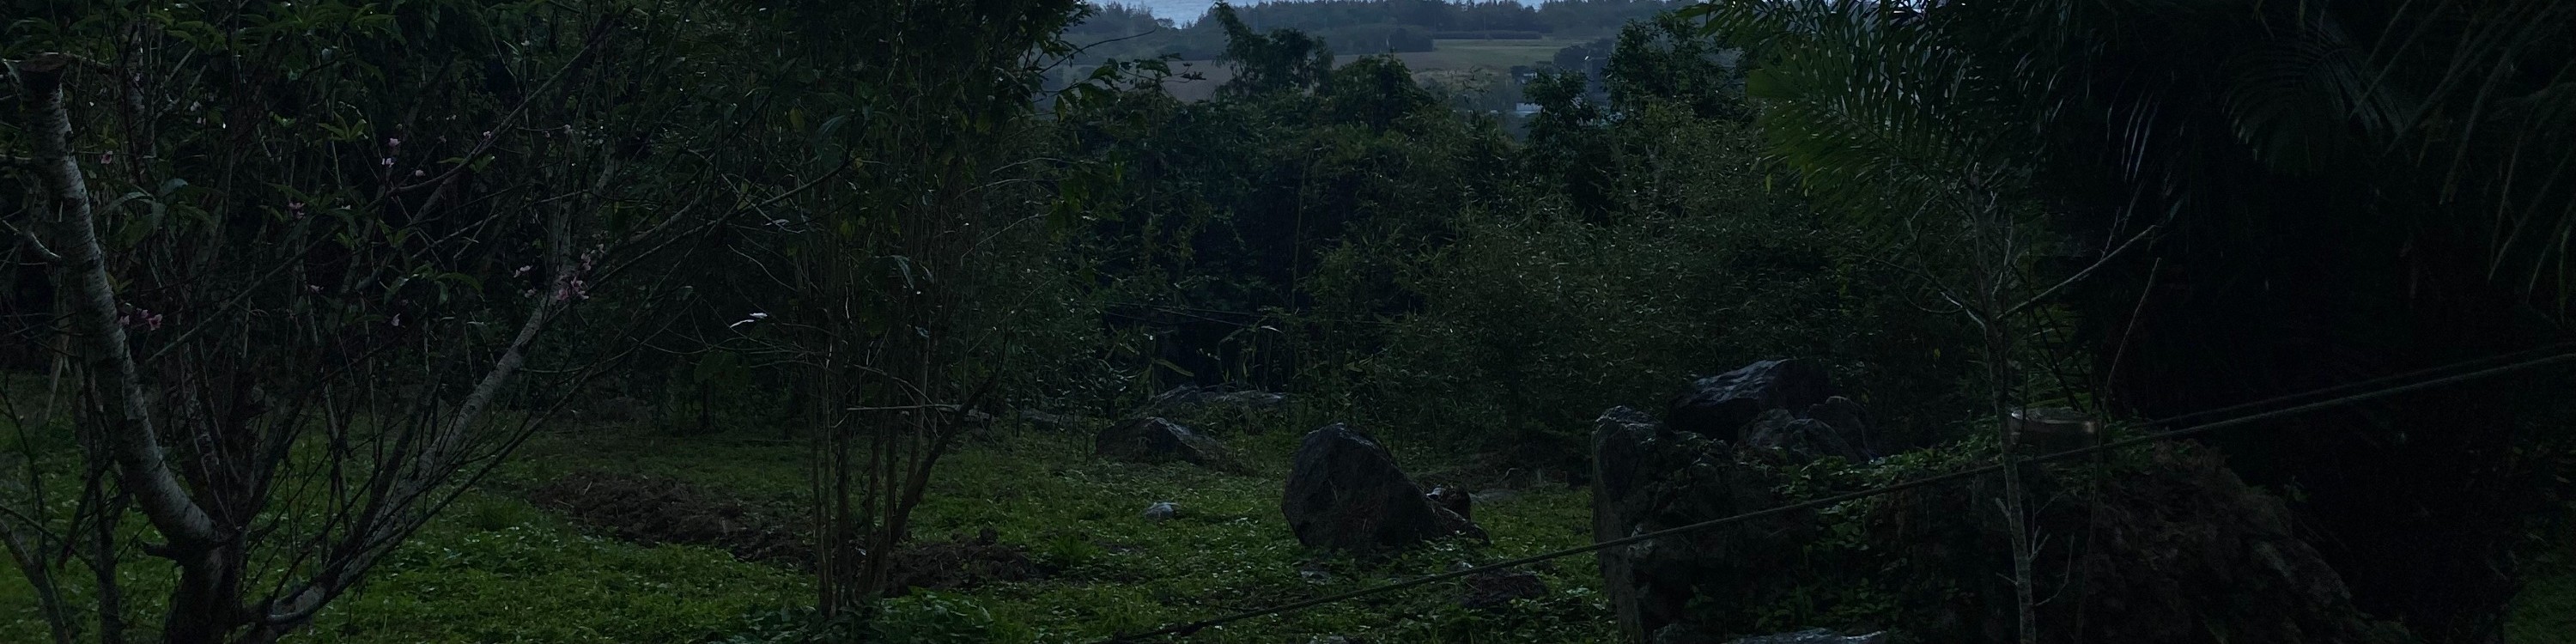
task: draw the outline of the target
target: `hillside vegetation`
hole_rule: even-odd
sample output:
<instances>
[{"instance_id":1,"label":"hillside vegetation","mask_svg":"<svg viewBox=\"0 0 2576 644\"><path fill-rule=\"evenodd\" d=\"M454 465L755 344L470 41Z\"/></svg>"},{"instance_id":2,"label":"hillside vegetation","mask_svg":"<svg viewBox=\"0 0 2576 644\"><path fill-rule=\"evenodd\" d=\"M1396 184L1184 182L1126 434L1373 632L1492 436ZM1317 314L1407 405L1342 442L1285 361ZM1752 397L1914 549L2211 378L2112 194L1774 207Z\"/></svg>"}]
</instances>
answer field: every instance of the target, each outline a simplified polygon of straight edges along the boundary
<instances>
[{"instance_id":1,"label":"hillside vegetation","mask_svg":"<svg viewBox=\"0 0 2576 644\"><path fill-rule=\"evenodd\" d=\"M2576 334L2576 147L2576 5L2551 0L2172 3L1577 0L1543 3L1346 0L1220 5L1191 23L1072 0L802 0L690 3L625 0L321 0L172 3L0 0L0 480L0 642L346 642L1011 643L1172 642L1953 642L2554 644L2576 629Z\"/></svg>"}]
</instances>

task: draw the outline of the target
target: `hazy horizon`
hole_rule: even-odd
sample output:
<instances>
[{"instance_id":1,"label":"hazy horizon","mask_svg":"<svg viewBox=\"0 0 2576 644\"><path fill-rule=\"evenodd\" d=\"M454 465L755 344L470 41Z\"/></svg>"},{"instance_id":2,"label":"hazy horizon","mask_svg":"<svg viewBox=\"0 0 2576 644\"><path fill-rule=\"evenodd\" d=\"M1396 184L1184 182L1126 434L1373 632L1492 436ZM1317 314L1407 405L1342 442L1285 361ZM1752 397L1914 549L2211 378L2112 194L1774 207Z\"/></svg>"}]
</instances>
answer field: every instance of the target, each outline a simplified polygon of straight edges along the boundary
<instances>
[{"instance_id":1,"label":"hazy horizon","mask_svg":"<svg viewBox=\"0 0 2576 644\"><path fill-rule=\"evenodd\" d=\"M1219 0L1093 0L1102 5L1116 4L1146 8L1154 16L1173 20L1176 24L1188 24L1200 17ZM1269 0L1236 0L1233 4L1246 6L1269 3ZM1544 0L1513 0L1525 5L1541 5Z\"/></svg>"}]
</instances>

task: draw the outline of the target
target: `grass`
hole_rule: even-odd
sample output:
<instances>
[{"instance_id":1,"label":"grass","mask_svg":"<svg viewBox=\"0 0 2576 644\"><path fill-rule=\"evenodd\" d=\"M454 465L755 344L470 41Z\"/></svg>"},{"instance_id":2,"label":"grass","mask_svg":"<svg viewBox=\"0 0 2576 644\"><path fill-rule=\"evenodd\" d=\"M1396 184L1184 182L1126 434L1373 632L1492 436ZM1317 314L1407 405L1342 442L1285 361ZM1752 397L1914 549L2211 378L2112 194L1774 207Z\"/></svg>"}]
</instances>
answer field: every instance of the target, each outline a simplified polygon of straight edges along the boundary
<instances>
[{"instance_id":1,"label":"grass","mask_svg":"<svg viewBox=\"0 0 2576 644\"><path fill-rule=\"evenodd\" d=\"M1563 39L1537 39L1533 40L1437 40L1434 51L1394 54L1413 72L1488 70L1505 71L1516 65L1531 65L1551 61L1558 50L1584 41ZM1197 73L1200 79L1171 79L1165 83L1165 89L1175 97L1185 101L1205 100L1213 96L1216 88L1233 77L1232 68L1223 61L1211 60L1173 61L1172 68L1176 73ZM1360 58L1360 54L1344 54L1336 58L1336 65L1347 64ZM1089 68L1076 68L1071 73L1078 75L1088 73Z\"/></svg>"},{"instance_id":2,"label":"grass","mask_svg":"<svg viewBox=\"0 0 2576 644\"><path fill-rule=\"evenodd\" d=\"M974 634L917 636L922 641L1079 642L1446 570L1459 562L1482 563L1581 544L1589 538L1588 497L1580 489L1542 488L1477 510L1494 543L1441 542L1374 565L1316 556L1296 544L1277 508L1295 432L1228 437L1250 464L1248 474L1222 474L1186 465L1142 466L1091 459L1087 435L1004 432L975 440L944 461L934 489L916 515L916 538L937 539L989 529L1058 571L1046 580L988 585L957 594L918 594L899 603L896 612L931 624L913 632ZM804 448L794 445L675 439L614 431L584 431L541 436L487 486L442 515L389 559L360 591L336 602L290 641L307 643L478 642L700 642L748 628L763 616L811 602L809 578L780 568L737 561L720 550L685 546L644 547L600 536L520 501L518 491L579 469L667 474L790 508L805 495ZM1316 636L1345 635L1377 641L1609 642L1613 628L1590 559L1573 558L1539 569L1552 592L1503 611L1478 614L1455 606L1456 586L1434 585L1283 617L1262 618L1201 632L1192 642L1303 642ZM0 575L0 641L43 641L45 632L22 577ZM1163 523L1144 520L1140 511L1157 500L1179 503L1180 517ZM167 570L144 562L129 568L136 575L167 576ZM1399 459L1420 471L1433 464L1401 448Z\"/></svg>"},{"instance_id":3,"label":"grass","mask_svg":"<svg viewBox=\"0 0 2576 644\"><path fill-rule=\"evenodd\" d=\"M805 601L810 582L803 576L766 566L739 562L723 551L691 546L640 547L585 533L514 498L477 493L413 539L368 582L364 592L338 600L310 627L288 641L356 643L435 642L524 642L607 643L696 641L724 633L746 613Z\"/></svg>"},{"instance_id":4,"label":"grass","mask_svg":"<svg viewBox=\"0 0 2576 644\"><path fill-rule=\"evenodd\" d=\"M1532 40L1439 40L1434 42L1434 51L1398 54L1408 67L1416 71L1483 69L1507 70L1516 65L1534 65L1538 63L1552 61L1556 52L1566 47L1581 44L1582 40L1536 39Z\"/></svg>"},{"instance_id":5,"label":"grass","mask_svg":"<svg viewBox=\"0 0 2576 644\"><path fill-rule=\"evenodd\" d=\"M1589 539L1589 499L1584 490L1545 486L1476 509L1494 543L1440 542L1376 564L1319 556L1296 544L1277 509L1282 479L1299 433L1279 428L1257 435L1219 430L1250 466L1243 474L1218 473L1182 464L1143 466L1093 460L1086 434L1007 431L976 438L943 463L933 491L916 517L917 538L938 539L990 530L1057 571L1045 580L989 585L954 594L919 593L898 602L891 614L908 624L893 642L1081 642L1445 570L1459 563L1482 563L1583 544ZM707 642L779 621L773 614L810 603L811 579L776 567L738 561L720 550L689 546L644 547L600 536L521 501L518 491L573 471L650 472L675 476L783 507L794 507L806 495L803 448L793 444L684 439L611 429L553 433L536 440L484 490L469 495L391 557L359 592L339 600L290 642L350 644L441 642ZM1204 643L1303 642L1335 634L1382 642L1604 642L1616 639L1597 573L1586 556L1536 566L1552 592L1501 611L1479 613L1455 606L1456 586L1441 584L1210 629L1187 641ZM2513 606L2506 641L2515 644L2563 644L2576 632L2576 539L2565 549L2535 559L2531 584ZM43 627L22 577L0 574L0 642L43 642ZM167 569L135 564L138 614L149 614ZM1426 446L1396 443L1399 461L1418 473L1454 468ZM1181 506L1177 520L1149 522L1139 512L1158 500Z\"/></svg>"},{"instance_id":6,"label":"grass","mask_svg":"<svg viewBox=\"0 0 2576 644\"><path fill-rule=\"evenodd\" d=\"M2505 641L2510 644L2566 644L2576 641L2576 535L2561 535L2556 548L2534 558L2526 572L2527 584L2517 596L2508 613Z\"/></svg>"}]
</instances>

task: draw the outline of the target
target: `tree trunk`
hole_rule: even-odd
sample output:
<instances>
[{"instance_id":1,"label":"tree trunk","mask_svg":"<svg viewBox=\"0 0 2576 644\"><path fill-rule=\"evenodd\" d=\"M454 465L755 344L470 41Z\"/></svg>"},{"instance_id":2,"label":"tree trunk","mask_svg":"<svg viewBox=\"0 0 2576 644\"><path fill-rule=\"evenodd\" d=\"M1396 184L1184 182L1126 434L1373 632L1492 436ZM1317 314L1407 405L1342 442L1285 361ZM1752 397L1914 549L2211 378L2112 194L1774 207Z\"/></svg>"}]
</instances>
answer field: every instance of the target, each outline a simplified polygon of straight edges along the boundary
<instances>
[{"instance_id":1,"label":"tree trunk","mask_svg":"<svg viewBox=\"0 0 2576 644\"><path fill-rule=\"evenodd\" d=\"M2021 475L2019 434L2013 427L2011 393L2015 375L2009 363L2011 343L2000 319L1989 319L1986 328L1989 378L1993 379L1991 401L1998 415L2004 493L2000 503L2009 535L2012 559L2018 641L2022 644L2038 644L2035 610L2033 560L2034 556L2027 521L2025 492Z\"/></svg>"},{"instance_id":2,"label":"tree trunk","mask_svg":"<svg viewBox=\"0 0 2576 644\"><path fill-rule=\"evenodd\" d=\"M124 488L168 543L156 550L180 564L182 583L173 591L168 642L198 642L199 625L216 625L238 613L225 586L231 578L220 561L232 536L195 502L168 463L157 437L124 329L118 324L119 306L96 230L89 189L73 154L71 122L62 90L63 73L74 61L61 54L44 54L19 65L23 103L31 108L28 121L35 139L35 170L51 199L38 220L49 247L61 256L57 278L67 296L70 334L76 338L82 361L107 409L99 417L101 435L118 466Z\"/></svg>"}]
</instances>

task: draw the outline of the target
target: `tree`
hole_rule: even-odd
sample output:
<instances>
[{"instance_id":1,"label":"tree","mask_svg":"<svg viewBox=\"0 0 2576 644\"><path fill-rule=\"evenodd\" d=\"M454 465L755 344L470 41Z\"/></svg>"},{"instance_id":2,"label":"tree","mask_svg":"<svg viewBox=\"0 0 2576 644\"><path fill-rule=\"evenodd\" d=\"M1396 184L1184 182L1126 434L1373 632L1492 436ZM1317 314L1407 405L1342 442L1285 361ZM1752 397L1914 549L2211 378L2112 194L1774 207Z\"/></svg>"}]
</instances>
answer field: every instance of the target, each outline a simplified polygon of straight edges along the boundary
<instances>
[{"instance_id":1,"label":"tree","mask_svg":"<svg viewBox=\"0 0 2576 644\"><path fill-rule=\"evenodd\" d=\"M1028 266L1007 256L1051 218L1060 223L1081 213L1079 201L1057 201L1053 210L1034 208L1045 162L1033 146L1045 129L1032 117L1045 63L1072 52L1059 35L1082 11L1074 0L1008 0L972 3L908 0L855 3L821 0L793 3L761 25L790 37L763 76L781 94L765 115L782 142L801 145L784 171L816 184L764 238L760 253L783 260L770 335L752 338L763 358L797 366L807 422L816 437L813 488L818 545L818 605L826 618L869 619L878 599L902 589L892 585L893 557L908 537L910 513L920 502L936 466L1012 367L1019 317L1030 315ZM850 48L850 42L883 43L878 47ZM1120 78L1094 79L1114 87Z\"/></svg>"},{"instance_id":2,"label":"tree","mask_svg":"<svg viewBox=\"0 0 2576 644\"><path fill-rule=\"evenodd\" d=\"M1715 7L1775 16L1819 36L1758 54L1792 62L1858 56L1844 82L1786 89L1815 100L1763 115L1784 137L1811 165L1866 169L1940 163L1942 150L1990 147L2003 135L2031 154L2030 177L2051 225L2108 247L2144 223L2162 224L2164 241L2065 292L2083 319L2104 401L2146 416L2177 414L2504 352L2565 335L2567 266L2543 240L2570 237L2569 182L2530 178L2563 176L2570 152L2526 147L2576 133L2567 52L2576 6L2535 0L2485 3L2291 2L2204 9L2041 0L1913 4L1744 0ZM2300 484L2308 500L2299 506L2365 609L2400 615L2421 635L2469 642L2490 633L2513 584L2508 561L2525 519L2568 491L2507 454L2550 452L2540 426L2567 413L2538 382L2414 396L2285 422L2317 432L2264 432L2261 439L2221 439L2251 482ZM1841 131L1927 134L1824 145L1790 143L1794 136ZM1976 97L1970 104L1917 114L1922 95ZM1937 81L1909 86L1882 68ZM1876 38L1859 27L1892 29L1908 38ZM1845 33L1800 23L1820 15ZM2430 540L2452 545L2432 553L2413 546Z\"/></svg>"},{"instance_id":3,"label":"tree","mask_svg":"<svg viewBox=\"0 0 2576 644\"><path fill-rule=\"evenodd\" d=\"M705 106L728 88L704 48L722 32L675 30L681 15L634 15L611 3L503 13L476 3L416 3L385 13L375 5L317 2L93 7L26 6L6 49L18 110L0 145L33 153L8 160L7 181L43 194L22 249L46 263L54 296L24 318L43 321L24 334L61 341L80 393L74 415L82 472L46 472L47 455L16 459L27 496L1 499L0 527L22 572L40 589L57 641L74 640L80 608L57 601L85 567L99 641L129 638L126 565L166 565L177 573L156 637L167 642L270 642L302 626L515 447L592 369L545 343L601 285L662 258L675 240L727 215L746 195L690 177L707 169L687 148L718 147L732 129ZM541 354L567 358L567 378L533 386L521 376ZM36 502L67 490L78 500L70 513ZM119 528L140 513L148 533ZM56 427L18 427L24 441Z\"/></svg>"},{"instance_id":4,"label":"tree","mask_svg":"<svg viewBox=\"0 0 2576 644\"><path fill-rule=\"evenodd\" d=\"M2019 642L2039 642L2034 560L2038 536L2030 533L2017 435L2010 420L2025 399L2019 361L2030 312L2057 289L2031 270L2036 251L2047 250L2035 177L2045 161L2028 132L2012 125L2030 121L2040 108L1980 80L1969 56L1918 21L1899 20L1876 8L1854 3L1738 3L1716 6L1714 24L1746 40L1762 57L1746 82L1778 159L1799 172L1802 186L1877 230L1907 254L1902 259L1951 306L1980 329L1989 404L2002 450L2004 491L1998 500L2011 540ZM2098 249L2114 255L2155 229L2146 227L2117 248Z\"/></svg>"},{"instance_id":5,"label":"tree","mask_svg":"<svg viewBox=\"0 0 2576 644\"><path fill-rule=\"evenodd\" d=\"M1333 53L1323 42L1302 32L1290 29L1277 29L1264 34L1255 31L1241 20L1231 5L1221 2L1210 9L1209 18L1222 28L1227 38L1223 57L1235 67L1235 77L1220 88L1221 92L1239 96L1252 96L1291 91L1303 91L1321 84L1333 69Z\"/></svg>"},{"instance_id":6,"label":"tree","mask_svg":"<svg viewBox=\"0 0 2576 644\"><path fill-rule=\"evenodd\" d=\"M1411 73L1401 61L1389 56L1367 56L1338 71L1317 90L1327 121L1362 125L1373 131L1382 132L1394 127L1407 118L1441 108L1435 98L1414 82Z\"/></svg>"}]
</instances>

